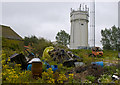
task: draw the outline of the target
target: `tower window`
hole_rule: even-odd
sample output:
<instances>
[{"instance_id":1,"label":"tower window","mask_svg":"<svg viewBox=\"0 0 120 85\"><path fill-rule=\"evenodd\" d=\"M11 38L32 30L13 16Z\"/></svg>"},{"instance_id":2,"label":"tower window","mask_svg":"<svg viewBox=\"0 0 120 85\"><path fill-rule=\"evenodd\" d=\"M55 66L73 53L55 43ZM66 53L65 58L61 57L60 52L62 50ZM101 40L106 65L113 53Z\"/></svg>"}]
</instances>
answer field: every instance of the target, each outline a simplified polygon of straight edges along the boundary
<instances>
[{"instance_id":1,"label":"tower window","mask_svg":"<svg viewBox=\"0 0 120 85\"><path fill-rule=\"evenodd\" d=\"M85 24L80 24L83 25Z\"/></svg>"}]
</instances>

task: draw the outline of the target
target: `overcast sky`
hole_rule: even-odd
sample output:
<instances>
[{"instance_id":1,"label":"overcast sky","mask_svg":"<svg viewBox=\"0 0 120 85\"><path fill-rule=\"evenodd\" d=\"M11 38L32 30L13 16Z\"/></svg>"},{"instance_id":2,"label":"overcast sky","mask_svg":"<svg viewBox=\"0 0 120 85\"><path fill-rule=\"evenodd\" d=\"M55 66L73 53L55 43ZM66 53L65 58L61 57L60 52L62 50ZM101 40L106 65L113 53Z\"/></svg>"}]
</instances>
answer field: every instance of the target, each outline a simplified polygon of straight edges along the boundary
<instances>
[{"instance_id":1,"label":"overcast sky","mask_svg":"<svg viewBox=\"0 0 120 85\"><path fill-rule=\"evenodd\" d=\"M90 3L88 2L50 2L3 2L2 5L2 24L9 26L14 30L20 35L24 38L24 36L36 35L38 37L43 37L49 40L54 41L55 41L55 37L58 31L63 30L70 34L70 8L77 9L79 8L79 4L87 4L90 8ZM101 32L100 34L101 29L108 28L112 27L114 25L118 26L118 3L116 2L96 2L96 8L95 12L97 13L95 15L96 19L96 44L97 46L101 46L100 39L101 41ZM90 30L90 27L89 28ZM90 37L90 34L89 35Z\"/></svg>"}]
</instances>

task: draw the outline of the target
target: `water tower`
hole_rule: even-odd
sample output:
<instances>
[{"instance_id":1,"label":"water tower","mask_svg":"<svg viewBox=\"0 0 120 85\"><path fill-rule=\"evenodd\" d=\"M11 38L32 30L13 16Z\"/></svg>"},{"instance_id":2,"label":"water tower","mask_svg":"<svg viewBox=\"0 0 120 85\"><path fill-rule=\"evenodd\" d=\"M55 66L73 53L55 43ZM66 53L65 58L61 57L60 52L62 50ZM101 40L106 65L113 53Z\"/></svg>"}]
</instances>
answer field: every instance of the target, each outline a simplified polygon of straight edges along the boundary
<instances>
[{"instance_id":1,"label":"water tower","mask_svg":"<svg viewBox=\"0 0 120 85\"><path fill-rule=\"evenodd\" d=\"M80 49L88 47L88 25L89 19L88 21L89 13L89 7L88 9L86 5L81 6L81 3L80 6L78 10L73 10L71 9L70 17L71 19L70 18L71 23L71 27L70 42L70 48L73 49L78 49L79 48Z\"/></svg>"}]
</instances>

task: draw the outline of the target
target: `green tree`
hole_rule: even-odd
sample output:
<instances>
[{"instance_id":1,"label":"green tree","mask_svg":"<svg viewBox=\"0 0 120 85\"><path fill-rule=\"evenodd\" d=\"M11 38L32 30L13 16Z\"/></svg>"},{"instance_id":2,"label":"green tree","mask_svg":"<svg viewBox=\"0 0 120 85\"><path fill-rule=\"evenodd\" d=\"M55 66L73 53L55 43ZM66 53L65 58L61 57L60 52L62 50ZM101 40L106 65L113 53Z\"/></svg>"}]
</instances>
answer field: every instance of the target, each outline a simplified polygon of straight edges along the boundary
<instances>
[{"instance_id":1,"label":"green tree","mask_svg":"<svg viewBox=\"0 0 120 85\"><path fill-rule=\"evenodd\" d=\"M106 29L105 30L101 30L102 40L101 40L103 47L103 49L115 50L119 50L120 48L120 28L115 27L117 26L113 26L109 29L104 28Z\"/></svg>"},{"instance_id":2,"label":"green tree","mask_svg":"<svg viewBox=\"0 0 120 85\"><path fill-rule=\"evenodd\" d=\"M118 43L117 48L119 52L120 50L120 28L118 27L117 35L118 39L118 42L117 45Z\"/></svg>"},{"instance_id":3,"label":"green tree","mask_svg":"<svg viewBox=\"0 0 120 85\"><path fill-rule=\"evenodd\" d=\"M70 42L70 35L63 30L61 30L61 31L57 33L56 38L57 43L60 45L62 45L67 46Z\"/></svg>"}]
</instances>

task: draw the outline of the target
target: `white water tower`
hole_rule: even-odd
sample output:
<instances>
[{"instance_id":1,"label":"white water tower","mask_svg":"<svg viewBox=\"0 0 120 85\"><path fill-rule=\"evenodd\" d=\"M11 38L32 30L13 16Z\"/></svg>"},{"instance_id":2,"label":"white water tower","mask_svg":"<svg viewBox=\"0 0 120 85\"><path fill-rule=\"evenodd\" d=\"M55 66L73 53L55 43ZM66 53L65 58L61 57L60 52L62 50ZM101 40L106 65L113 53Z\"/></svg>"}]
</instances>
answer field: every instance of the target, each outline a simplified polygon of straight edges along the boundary
<instances>
[{"instance_id":1,"label":"white water tower","mask_svg":"<svg viewBox=\"0 0 120 85\"><path fill-rule=\"evenodd\" d=\"M81 3L80 6L78 10L72 10L71 8L70 18L71 18L70 22L71 20L71 27L70 42L70 48L73 49L84 48L88 47L88 25L89 19L88 21L89 13L89 7L88 9L86 5L81 6Z\"/></svg>"}]
</instances>

